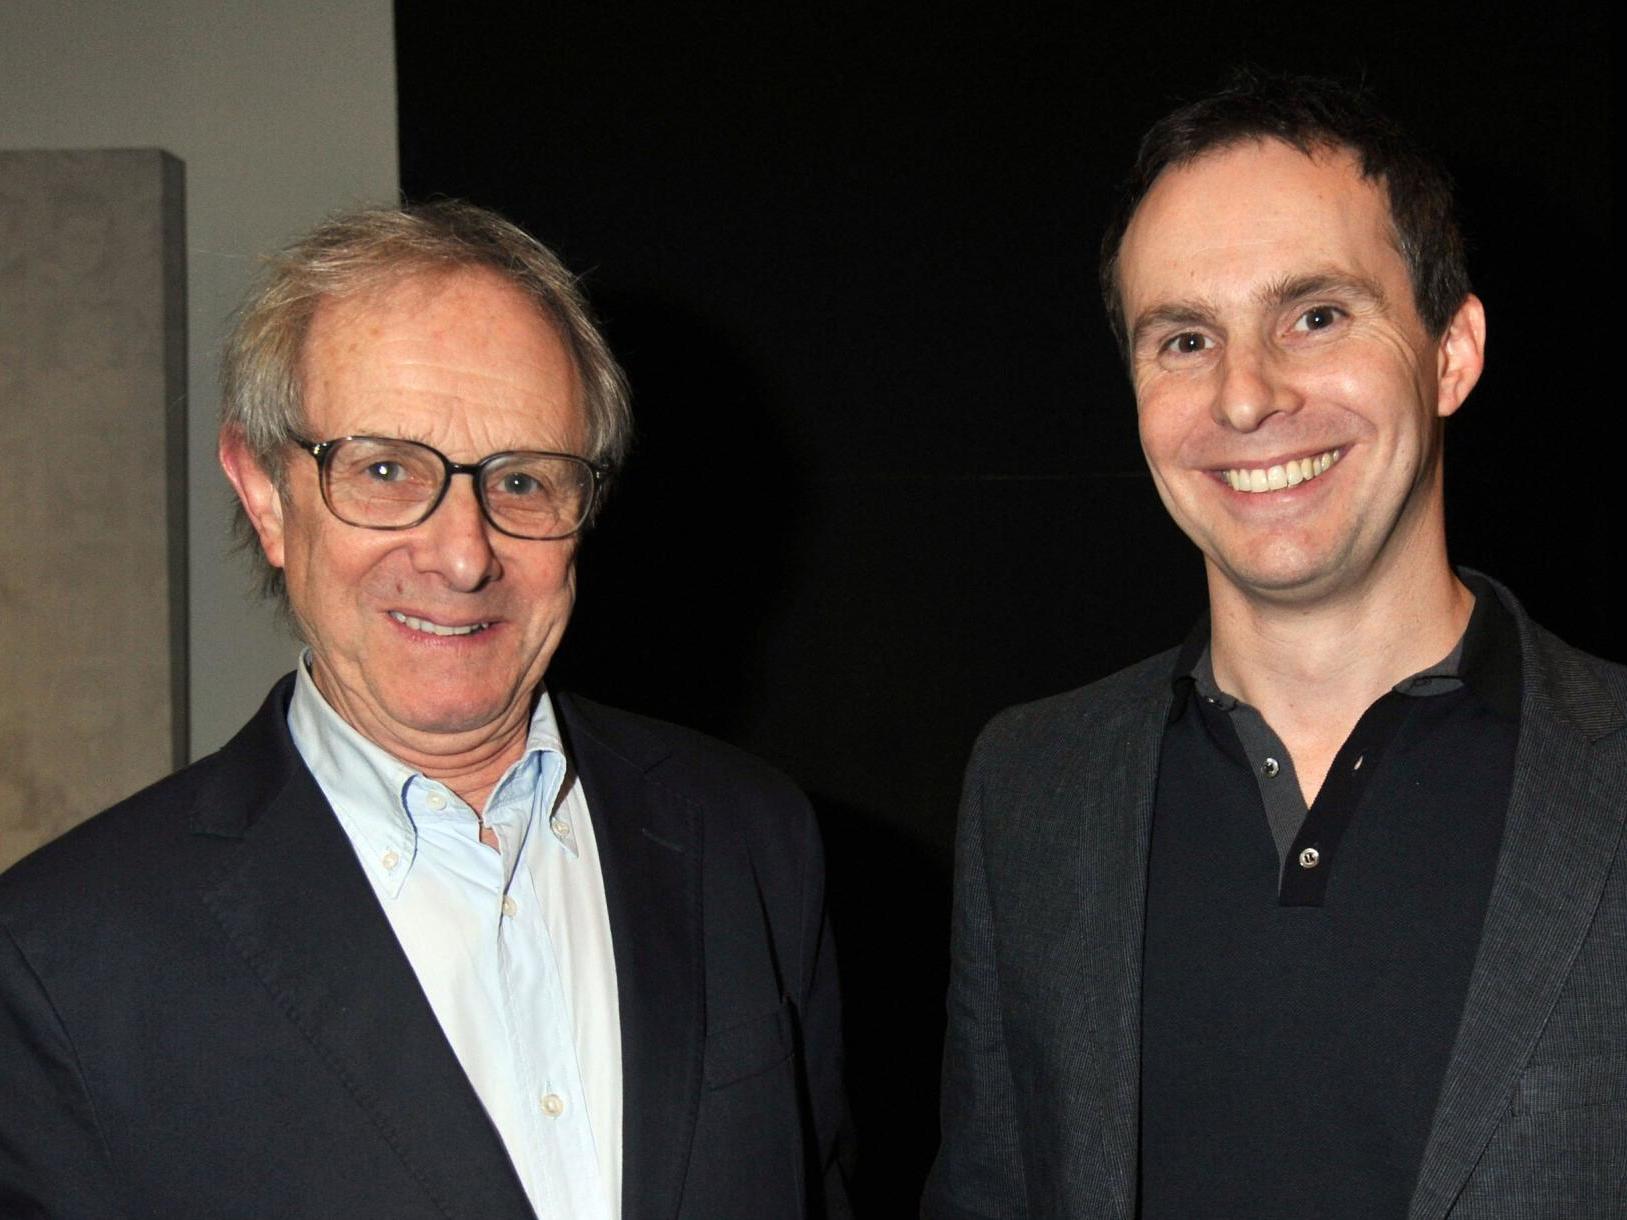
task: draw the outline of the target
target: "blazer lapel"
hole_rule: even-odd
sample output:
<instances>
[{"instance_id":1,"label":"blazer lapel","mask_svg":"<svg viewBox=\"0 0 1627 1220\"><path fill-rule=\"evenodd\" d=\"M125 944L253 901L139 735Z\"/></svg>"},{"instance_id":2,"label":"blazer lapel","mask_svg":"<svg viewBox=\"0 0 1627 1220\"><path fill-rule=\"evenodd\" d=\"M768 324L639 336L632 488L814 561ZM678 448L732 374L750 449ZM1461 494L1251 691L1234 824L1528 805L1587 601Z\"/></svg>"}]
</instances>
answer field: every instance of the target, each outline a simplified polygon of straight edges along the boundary
<instances>
[{"instance_id":1,"label":"blazer lapel","mask_svg":"<svg viewBox=\"0 0 1627 1220\"><path fill-rule=\"evenodd\" d=\"M226 749L238 766L223 766L220 796L200 814L198 832L242 840L233 860L200 895L249 966L263 980L271 998L309 1039L350 1100L398 1153L405 1168L445 1216L528 1215L530 1206L504 1147L450 1048L408 962L327 803L286 735L286 688L279 687L250 726Z\"/></svg>"},{"instance_id":2,"label":"blazer lapel","mask_svg":"<svg viewBox=\"0 0 1627 1220\"><path fill-rule=\"evenodd\" d=\"M1530 623L1514 606L1520 624L1524 689L1513 785L1496 876L1456 1042L1447 1069L1409 1214L1410 1220L1436 1220L1447 1213L1500 1120L1595 913L1620 841L1624 815L1620 770L1601 767L1596 742L1624 725L1624 714L1572 650Z\"/></svg>"},{"instance_id":3,"label":"blazer lapel","mask_svg":"<svg viewBox=\"0 0 1627 1220\"><path fill-rule=\"evenodd\" d=\"M1007 1023L1021 1028L1021 1045L1039 1048L1041 1113L1022 1119L1050 1190L1028 1200L1035 1212L1130 1219L1135 1207L1139 1135L1140 1005L1148 849L1160 750L1171 698L1172 652L1112 680L1118 689L1094 690L1073 714L1054 717L1060 735L1036 743L1012 764L1020 778L1004 799L1022 820L1021 831L988 846L998 875L1009 877L1003 935L1014 989L1004 995ZM1022 850L1006 856L1000 844L1021 841Z\"/></svg>"},{"instance_id":4,"label":"blazer lapel","mask_svg":"<svg viewBox=\"0 0 1627 1220\"><path fill-rule=\"evenodd\" d=\"M1084 1062L1078 1096L1105 1102L1099 1117L1101 1168L1112 1210L1103 1214L1129 1219L1134 1213L1139 1154L1140 1008L1149 840L1162 739L1170 705L1167 665L1157 671L1162 688L1155 697L1126 701L1114 716L1092 726L1088 749L1079 762L1093 770L1086 783L1096 809L1088 822L1101 828L1082 845L1096 857L1089 870L1098 878L1089 903L1081 905L1081 945L1093 977L1084 994L1092 996L1090 1037L1096 1053Z\"/></svg>"},{"instance_id":5,"label":"blazer lapel","mask_svg":"<svg viewBox=\"0 0 1627 1220\"><path fill-rule=\"evenodd\" d=\"M670 1218L678 1211L700 1099L705 1033L705 988L701 892L702 845L699 812L693 804L650 779L647 772L661 760L658 752L641 757L624 742L612 742L600 719L568 697L556 697L562 732L585 791L601 862L617 975L623 1072L623 1220Z\"/></svg>"}]
</instances>

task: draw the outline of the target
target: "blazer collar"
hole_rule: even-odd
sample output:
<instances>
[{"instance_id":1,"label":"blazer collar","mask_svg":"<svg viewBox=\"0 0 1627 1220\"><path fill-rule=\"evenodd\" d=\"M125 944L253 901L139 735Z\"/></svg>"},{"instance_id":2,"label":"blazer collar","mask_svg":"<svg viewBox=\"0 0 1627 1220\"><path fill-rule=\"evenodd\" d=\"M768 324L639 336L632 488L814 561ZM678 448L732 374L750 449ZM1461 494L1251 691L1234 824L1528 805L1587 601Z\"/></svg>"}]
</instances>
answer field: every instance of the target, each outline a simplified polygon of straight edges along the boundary
<instances>
[{"instance_id":1,"label":"blazer collar","mask_svg":"<svg viewBox=\"0 0 1627 1220\"><path fill-rule=\"evenodd\" d=\"M1448 1211L1501 1118L1594 917L1617 852L1627 809L1610 777L1620 770L1602 766L1603 738L1627 726L1627 714L1592 673L1582 655L1532 623L1508 590L1489 582L1519 626L1523 694L1513 784L1497 871L1456 1041L1447 1069L1409 1214L1410 1220L1436 1220Z\"/></svg>"},{"instance_id":2,"label":"blazer collar","mask_svg":"<svg viewBox=\"0 0 1627 1220\"><path fill-rule=\"evenodd\" d=\"M399 1155L405 1172L418 1180L441 1216L527 1215L529 1204L501 1142L446 1039L337 822L289 739L285 720L292 679L283 679L251 722L212 760L215 790L200 800L195 832L238 839L241 847L200 896L275 1003L309 1040L362 1121L370 1122Z\"/></svg>"},{"instance_id":3,"label":"blazer collar","mask_svg":"<svg viewBox=\"0 0 1627 1220\"><path fill-rule=\"evenodd\" d=\"M565 695L554 697L564 743L583 783L601 861L616 966L624 1078L622 1189L624 1220L670 1220L678 1211L701 1094L705 1023L705 987L701 898L702 835L700 809L691 801L660 782L658 770L671 751L667 738L645 722Z\"/></svg>"}]
</instances>

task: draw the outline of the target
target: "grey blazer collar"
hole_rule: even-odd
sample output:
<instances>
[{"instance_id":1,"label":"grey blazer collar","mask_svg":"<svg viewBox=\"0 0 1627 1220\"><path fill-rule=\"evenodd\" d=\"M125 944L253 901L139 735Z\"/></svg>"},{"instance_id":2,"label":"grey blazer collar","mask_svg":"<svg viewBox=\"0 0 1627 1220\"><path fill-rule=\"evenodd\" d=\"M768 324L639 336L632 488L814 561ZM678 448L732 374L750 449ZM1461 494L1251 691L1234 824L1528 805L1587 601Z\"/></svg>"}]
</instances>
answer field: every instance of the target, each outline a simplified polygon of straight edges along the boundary
<instances>
[{"instance_id":1,"label":"grey blazer collar","mask_svg":"<svg viewBox=\"0 0 1627 1220\"><path fill-rule=\"evenodd\" d=\"M1584 656L1531 622L1507 589L1493 585L1520 628L1523 693L1514 780L1495 881L1454 1049L1450 1057L1409 1214L1410 1220L1433 1220L1446 1214L1508 1106L1518 1080L1594 917L1620 845L1627 808L1620 786L1627 778L1620 742L1605 743L1627 724L1627 714L1592 673Z\"/></svg>"},{"instance_id":2,"label":"grey blazer collar","mask_svg":"<svg viewBox=\"0 0 1627 1220\"><path fill-rule=\"evenodd\" d=\"M1503 1113L1598 907L1620 844L1627 805L1620 797L1627 769L1620 741L1605 741L1627 725L1627 714L1589 669L1587 658L1532 622L1506 587L1487 581L1518 624L1521 650L1521 716L1513 788L1485 926L1408 1218L1433 1220L1446 1215ZM1112 829L1109 843L1080 844L1080 850L1111 851L1117 868L1092 867L1091 875L1123 877L1117 889L1099 891L1083 904L1073 922L1097 956L1091 1004L1073 1006L1079 1036L1095 1053L1083 1059L1078 1096L1103 1099L1100 1169L1114 1215L1128 1220L1134 1209L1140 1048L1139 1015L1147 849L1162 732L1172 706L1173 652L1139 667L1136 694L1103 709L1074 763L1085 778L1076 785L1102 807L1091 820Z\"/></svg>"}]
</instances>

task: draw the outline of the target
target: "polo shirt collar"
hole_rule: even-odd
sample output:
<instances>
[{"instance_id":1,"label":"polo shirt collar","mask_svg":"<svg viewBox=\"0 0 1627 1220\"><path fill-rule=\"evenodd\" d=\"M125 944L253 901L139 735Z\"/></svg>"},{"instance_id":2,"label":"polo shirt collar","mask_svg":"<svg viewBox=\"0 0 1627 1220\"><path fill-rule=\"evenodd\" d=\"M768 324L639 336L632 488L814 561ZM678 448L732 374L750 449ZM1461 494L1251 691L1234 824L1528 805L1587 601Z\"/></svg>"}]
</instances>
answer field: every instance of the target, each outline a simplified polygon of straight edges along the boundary
<instances>
[{"instance_id":1,"label":"polo shirt collar","mask_svg":"<svg viewBox=\"0 0 1627 1220\"><path fill-rule=\"evenodd\" d=\"M1487 578L1472 569L1458 569L1458 575L1475 596L1475 605L1463 635L1448 655L1439 662L1402 680L1393 689L1402 694L1427 695L1466 685L1491 709L1510 718L1518 718L1521 694L1520 649L1517 624ZM1178 652L1171 680L1175 696L1169 720L1178 718L1194 691L1212 699L1225 711L1236 705L1236 698L1219 690L1214 680L1210 652L1211 620L1206 613L1195 625Z\"/></svg>"}]
</instances>

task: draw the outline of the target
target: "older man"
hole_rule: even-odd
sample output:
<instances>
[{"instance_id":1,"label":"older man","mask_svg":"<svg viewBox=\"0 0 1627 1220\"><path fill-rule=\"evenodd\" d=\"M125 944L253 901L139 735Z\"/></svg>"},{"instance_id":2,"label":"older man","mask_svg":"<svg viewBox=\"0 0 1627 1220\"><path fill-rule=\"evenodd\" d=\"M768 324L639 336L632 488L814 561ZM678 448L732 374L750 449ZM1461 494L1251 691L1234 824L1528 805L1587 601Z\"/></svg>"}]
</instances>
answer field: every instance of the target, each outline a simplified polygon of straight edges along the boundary
<instances>
[{"instance_id":1,"label":"older man","mask_svg":"<svg viewBox=\"0 0 1627 1220\"><path fill-rule=\"evenodd\" d=\"M1250 78L1162 119L1146 136L1123 214L1104 244L1103 283L1135 389L1143 449L1164 505L1205 558L1211 614L1180 648L1075 692L1005 713L984 733L970 766L960 831L941 1150L925 1196L930 1217L1350 1217L1601 1217L1619 1214L1627 1193L1627 876L1620 856L1627 787L1627 670L1578 653L1533 624L1506 589L1447 563L1441 479L1443 421L1460 408L1481 373L1485 312L1468 289L1446 176L1362 96L1320 80Z\"/></svg>"},{"instance_id":2,"label":"older man","mask_svg":"<svg viewBox=\"0 0 1627 1220\"><path fill-rule=\"evenodd\" d=\"M265 572L307 647L301 663L225 749L116 807L22 863L0 885L0 1211L8 1216L334 1216L751 1217L843 1213L839 1020L817 832L805 801L780 775L717 742L547 690L543 678L572 611L576 546L628 436L624 382L569 275L550 253L499 217L463 205L340 216L280 255L241 315L227 355L220 456Z\"/></svg>"}]
</instances>

